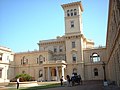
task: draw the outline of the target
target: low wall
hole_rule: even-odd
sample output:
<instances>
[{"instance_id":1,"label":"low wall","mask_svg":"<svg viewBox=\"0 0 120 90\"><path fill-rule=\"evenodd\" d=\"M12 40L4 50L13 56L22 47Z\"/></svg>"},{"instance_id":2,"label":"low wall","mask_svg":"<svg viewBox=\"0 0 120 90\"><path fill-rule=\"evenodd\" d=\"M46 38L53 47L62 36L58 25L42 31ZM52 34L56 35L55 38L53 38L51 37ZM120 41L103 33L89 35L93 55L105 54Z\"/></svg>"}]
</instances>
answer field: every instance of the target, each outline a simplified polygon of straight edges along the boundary
<instances>
[{"instance_id":1,"label":"low wall","mask_svg":"<svg viewBox=\"0 0 120 90\"><path fill-rule=\"evenodd\" d=\"M19 83L19 87L27 87L38 86L37 81L31 81L29 82L21 82ZM8 86L13 87L15 87L17 85L16 82L10 82Z\"/></svg>"}]
</instances>

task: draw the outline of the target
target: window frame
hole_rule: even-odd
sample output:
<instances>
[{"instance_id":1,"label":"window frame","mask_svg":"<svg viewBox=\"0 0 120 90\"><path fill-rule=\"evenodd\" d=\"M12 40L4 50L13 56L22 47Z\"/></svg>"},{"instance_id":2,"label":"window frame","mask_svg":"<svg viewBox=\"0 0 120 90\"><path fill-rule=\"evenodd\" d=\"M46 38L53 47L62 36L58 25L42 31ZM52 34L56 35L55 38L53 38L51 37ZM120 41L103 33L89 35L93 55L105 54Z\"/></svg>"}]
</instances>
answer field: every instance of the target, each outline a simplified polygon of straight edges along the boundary
<instances>
[{"instance_id":1,"label":"window frame","mask_svg":"<svg viewBox=\"0 0 120 90\"><path fill-rule=\"evenodd\" d=\"M77 9L74 9L74 16L78 15L77 14Z\"/></svg>"},{"instance_id":2,"label":"window frame","mask_svg":"<svg viewBox=\"0 0 120 90\"><path fill-rule=\"evenodd\" d=\"M28 64L28 59L24 58L26 57L24 55L21 60L21 65L24 65Z\"/></svg>"},{"instance_id":3,"label":"window frame","mask_svg":"<svg viewBox=\"0 0 120 90\"><path fill-rule=\"evenodd\" d=\"M77 53L72 53L72 61L75 62L77 61Z\"/></svg>"},{"instance_id":4,"label":"window frame","mask_svg":"<svg viewBox=\"0 0 120 90\"><path fill-rule=\"evenodd\" d=\"M63 52L63 47L61 46L59 46L59 52Z\"/></svg>"},{"instance_id":5,"label":"window frame","mask_svg":"<svg viewBox=\"0 0 120 90\"><path fill-rule=\"evenodd\" d=\"M67 16L70 16L70 12L71 11L67 10Z\"/></svg>"},{"instance_id":6,"label":"window frame","mask_svg":"<svg viewBox=\"0 0 120 90\"><path fill-rule=\"evenodd\" d=\"M54 53L58 52L57 51L57 47L54 47Z\"/></svg>"},{"instance_id":7,"label":"window frame","mask_svg":"<svg viewBox=\"0 0 120 90\"><path fill-rule=\"evenodd\" d=\"M98 76L99 75L98 72L98 68L94 68L94 76Z\"/></svg>"},{"instance_id":8,"label":"window frame","mask_svg":"<svg viewBox=\"0 0 120 90\"><path fill-rule=\"evenodd\" d=\"M96 63L101 61L100 58L100 57L97 53L93 53L91 59L92 62Z\"/></svg>"},{"instance_id":9,"label":"window frame","mask_svg":"<svg viewBox=\"0 0 120 90\"><path fill-rule=\"evenodd\" d=\"M70 10L71 16L74 16L73 11L73 9Z\"/></svg>"},{"instance_id":10,"label":"window frame","mask_svg":"<svg viewBox=\"0 0 120 90\"><path fill-rule=\"evenodd\" d=\"M72 48L75 48L76 46L76 45L75 41L72 41Z\"/></svg>"},{"instance_id":11,"label":"window frame","mask_svg":"<svg viewBox=\"0 0 120 90\"><path fill-rule=\"evenodd\" d=\"M2 68L0 68L0 78L2 78Z\"/></svg>"},{"instance_id":12,"label":"window frame","mask_svg":"<svg viewBox=\"0 0 120 90\"><path fill-rule=\"evenodd\" d=\"M1 52L0 54L0 61L2 61L2 58L3 54Z\"/></svg>"},{"instance_id":13,"label":"window frame","mask_svg":"<svg viewBox=\"0 0 120 90\"><path fill-rule=\"evenodd\" d=\"M73 19L72 21L70 21L71 28L74 28L75 27Z\"/></svg>"},{"instance_id":14,"label":"window frame","mask_svg":"<svg viewBox=\"0 0 120 90\"><path fill-rule=\"evenodd\" d=\"M38 64L43 64L44 60L44 57L41 55L39 55L38 62Z\"/></svg>"}]
</instances>

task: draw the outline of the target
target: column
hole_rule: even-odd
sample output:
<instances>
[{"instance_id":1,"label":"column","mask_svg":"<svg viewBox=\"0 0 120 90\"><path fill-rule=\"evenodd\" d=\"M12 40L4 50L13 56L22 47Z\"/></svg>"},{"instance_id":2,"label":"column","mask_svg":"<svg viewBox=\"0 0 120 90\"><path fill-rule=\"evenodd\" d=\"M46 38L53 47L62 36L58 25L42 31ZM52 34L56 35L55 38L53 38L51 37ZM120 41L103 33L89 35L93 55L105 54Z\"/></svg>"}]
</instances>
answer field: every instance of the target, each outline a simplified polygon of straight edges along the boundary
<instances>
[{"instance_id":1,"label":"column","mask_svg":"<svg viewBox=\"0 0 120 90\"><path fill-rule=\"evenodd\" d=\"M45 68L43 66L43 81L45 81Z\"/></svg>"},{"instance_id":2,"label":"column","mask_svg":"<svg viewBox=\"0 0 120 90\"><path fill-rule=\"evenodd\" d=\"M63 80L65 80L64 77L64 67L62 65L61 69L62 67L62 72Z\"/></svg>"},{"instance_id":3,"label":"column","mask_svg":"<svg viewBox=\"0 0 120 90\"><path fill-rule=\"evenodd\" d=\"M59 76L58 67L56 67L57 79L58 82L59 80Z\"/></svg>"},{"instance_id":4,"label":"column","mask_svg":"<svg viewBox=\"0 0 120 90\"><path fill-rule=\"evenodd\" d=\"M48 81L50 81L50 67L48 67Z\"/></svg>"}]
</instances>

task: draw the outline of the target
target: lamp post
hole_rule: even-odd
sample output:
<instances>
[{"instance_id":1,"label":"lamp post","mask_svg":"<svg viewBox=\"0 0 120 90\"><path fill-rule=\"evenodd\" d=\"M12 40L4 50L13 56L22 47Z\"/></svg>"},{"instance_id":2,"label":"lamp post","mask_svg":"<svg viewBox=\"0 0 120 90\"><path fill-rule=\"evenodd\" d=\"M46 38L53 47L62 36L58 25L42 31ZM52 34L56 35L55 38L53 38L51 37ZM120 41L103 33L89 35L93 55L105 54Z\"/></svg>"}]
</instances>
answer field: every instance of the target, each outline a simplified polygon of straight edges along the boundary
<instances>
[{"instance_id":1,"label":"lamp post","mask_svg":"<svg viewBox=\"0 0 120 90\"><path fill-rule=\"evenodd\" d=\"M106 77L105 65L106 65L104 61L102 63L104 74L104 86L108 86L107 82Z\"/></svg>"},{"instance_id":2,"label":"lamp post","mask_svg":"<svg viewBox=\"0 0 120 90\"><path fill-rule=\"evenodd\" d=\"M90 58L91 68L91 79L93 79L92 76L92 66L93 56L91 54Z\"/></svg>"},{"instance_id":3,"label":"lamp post","mask_svg":"<svg viewBox=\"0 0 120 90\"><path fill-rule=\"evenodd\" d=\"M104 81L106 81L106 76L105 65L106 65L105 62L102 62L103 69L104 73Z\"/></svg>"}]
</instances>

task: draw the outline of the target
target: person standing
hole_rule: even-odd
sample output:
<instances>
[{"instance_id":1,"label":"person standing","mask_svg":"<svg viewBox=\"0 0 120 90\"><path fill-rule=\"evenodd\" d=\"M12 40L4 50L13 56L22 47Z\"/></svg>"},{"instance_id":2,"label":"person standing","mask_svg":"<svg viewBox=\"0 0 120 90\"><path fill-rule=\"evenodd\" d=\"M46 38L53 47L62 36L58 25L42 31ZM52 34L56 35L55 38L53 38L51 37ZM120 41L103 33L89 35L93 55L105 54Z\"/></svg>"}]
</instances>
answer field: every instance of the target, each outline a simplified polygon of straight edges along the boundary
<instances>
[{"instance_id":1,"label":"person standing","mask_svg":"<svg viewBox=\"0 0 120 90\"><path fill-rule=\"evenodd\" d=\"M19 78L17 78L17 89L19 89Z\"/></svg>"},{"instance_id":2,"label":"person standing","mask_svg":"<svg viewBox=\"0 0 120 90\"><path fill-rule=\"evenodd\" d=\"M61 86L63 86L63 75L60 80L61 82Z\"/></svg>"},{"instance_id":3,"label":"person standing","mask_svg":"<svg viewBox=\"0 0 120 90\"><path fill-rule=\"evenodd\" d=\"M68 75L66 76L67 80L67 86L71 86L70 83L71 79L70 81L70 76Z\"/></svg>"}]
</instances>

